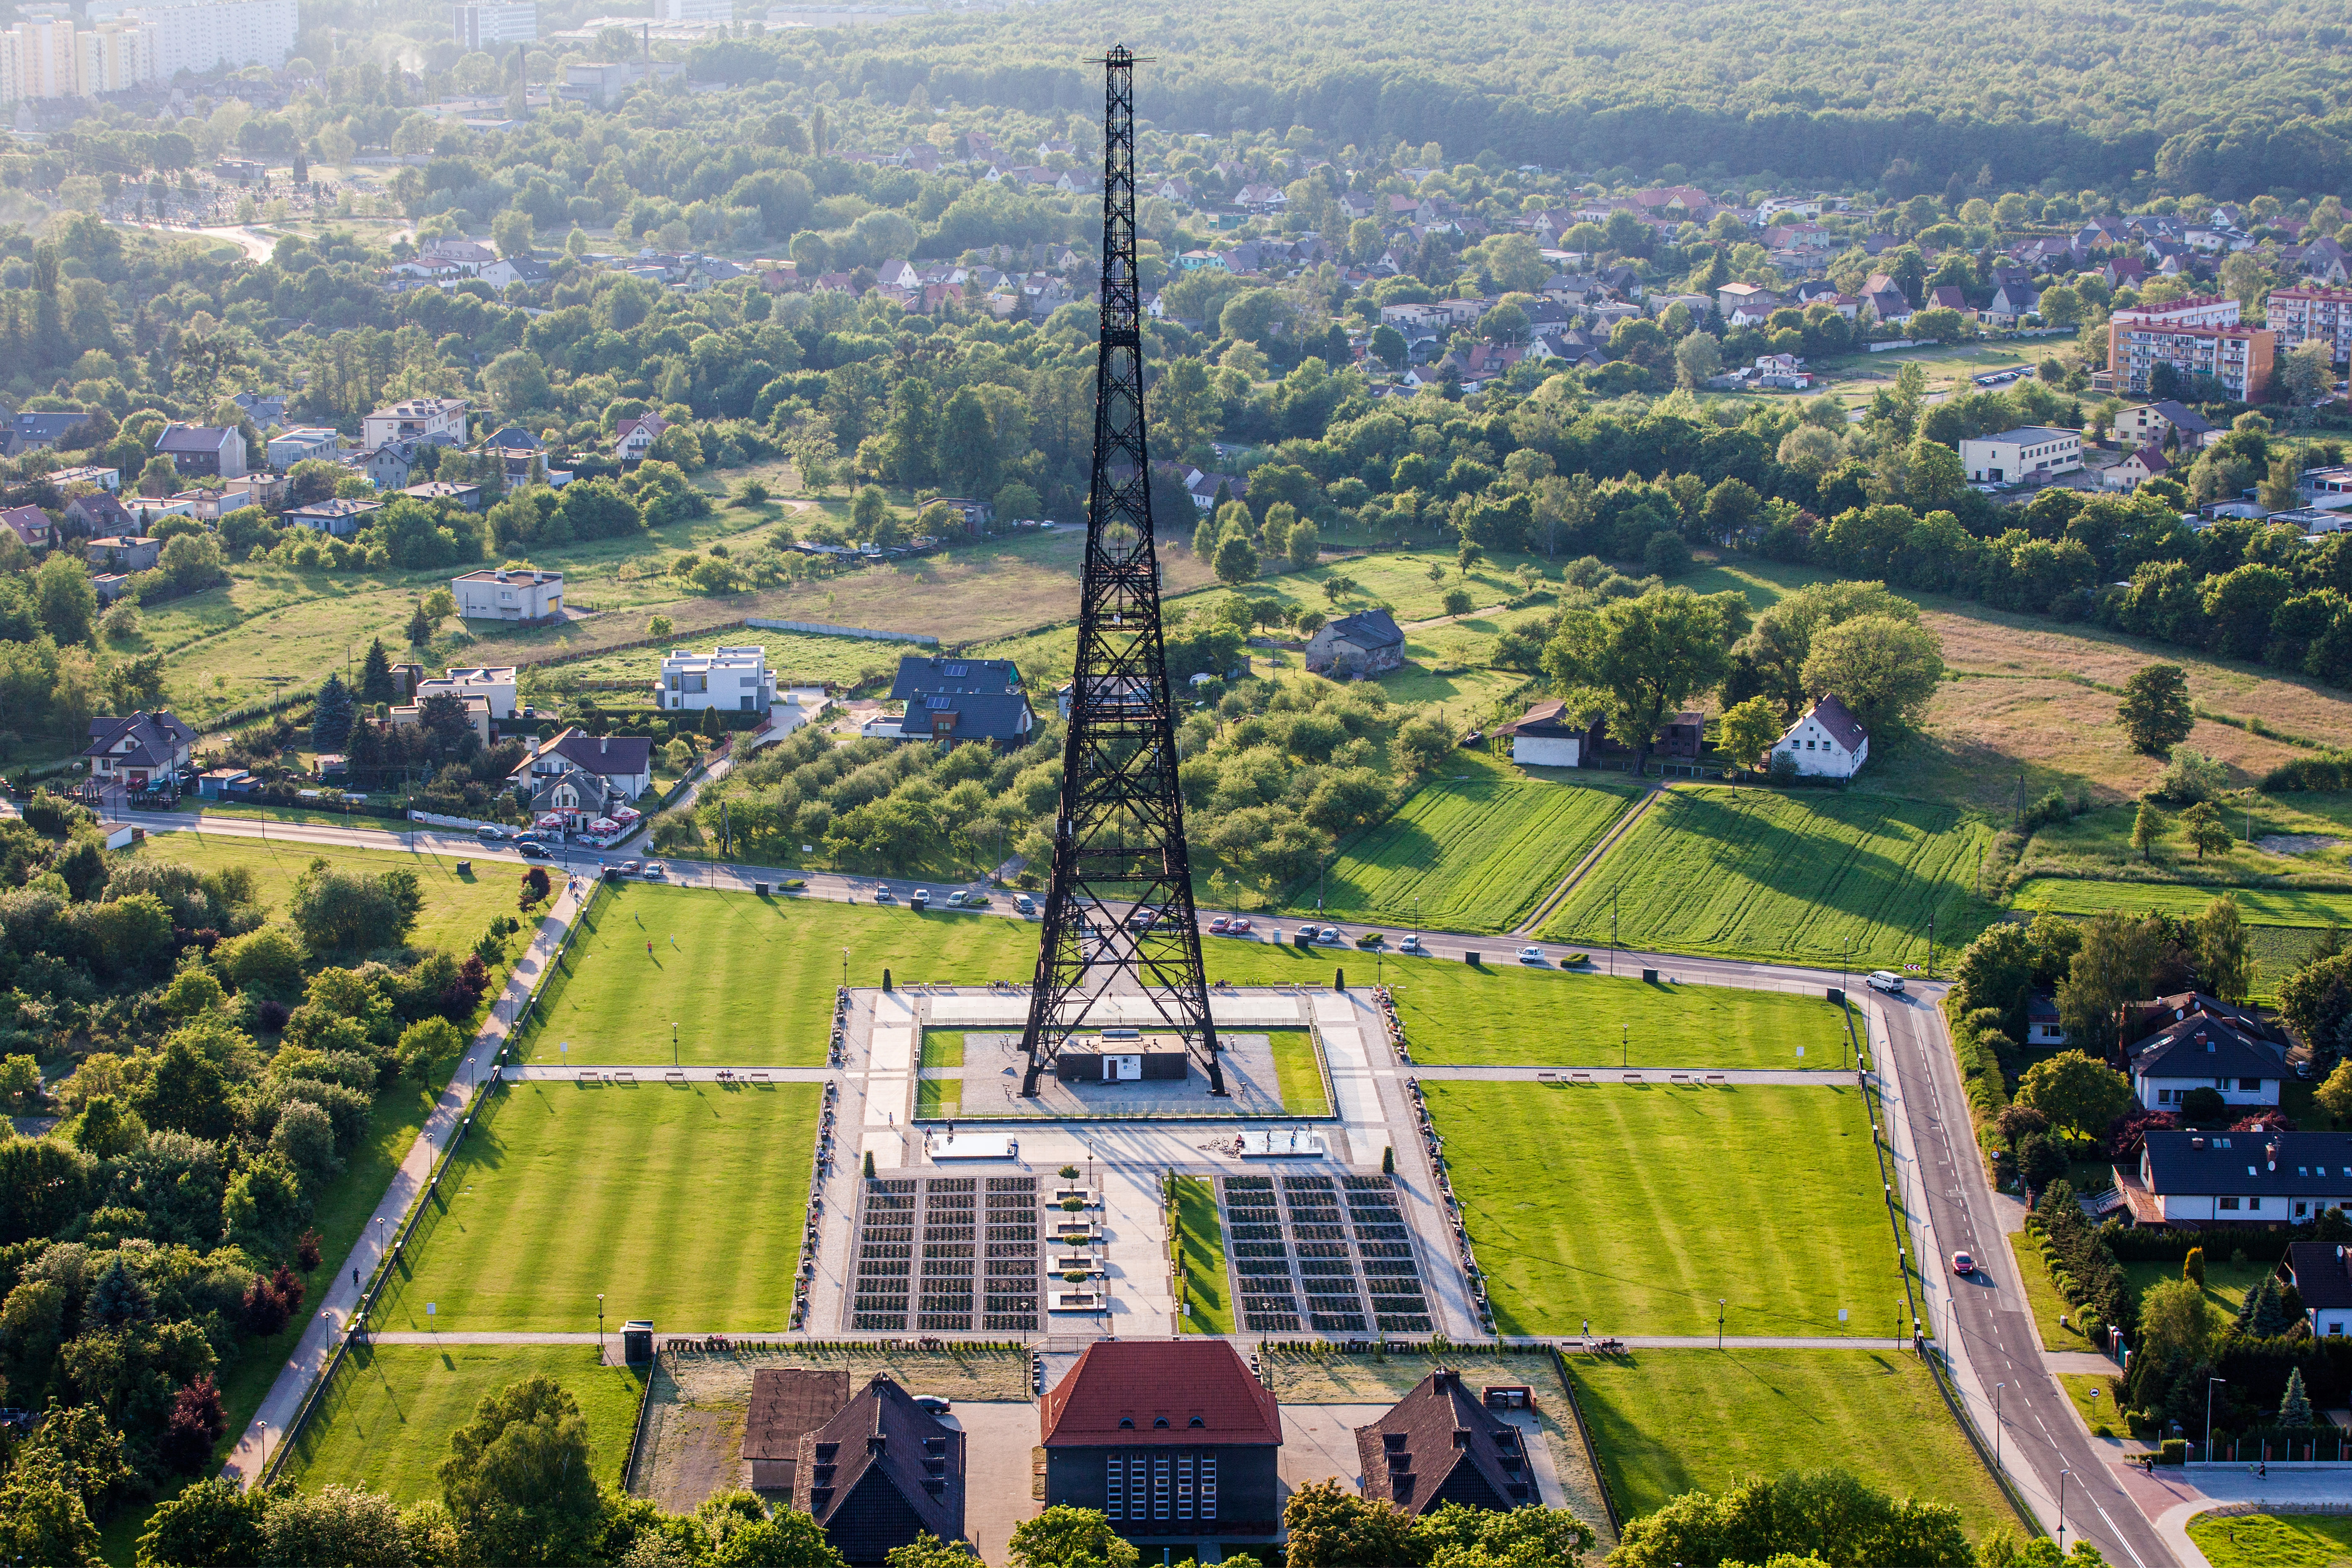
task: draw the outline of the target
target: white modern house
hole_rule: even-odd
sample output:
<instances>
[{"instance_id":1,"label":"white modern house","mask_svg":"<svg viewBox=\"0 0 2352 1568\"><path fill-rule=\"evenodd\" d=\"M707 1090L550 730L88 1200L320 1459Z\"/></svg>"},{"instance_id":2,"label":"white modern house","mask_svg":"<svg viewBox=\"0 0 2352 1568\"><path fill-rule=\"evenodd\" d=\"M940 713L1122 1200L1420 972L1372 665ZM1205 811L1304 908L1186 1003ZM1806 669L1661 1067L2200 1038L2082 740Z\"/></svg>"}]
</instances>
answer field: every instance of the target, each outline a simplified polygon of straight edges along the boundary
<instances>
[{"instance_id":1,"label":"white modern house","mask_svg":"<svg viewBox=\"0 0 2352 1568\"><path fill-rule=\"evenodd\" d=\"M1970 482L2012 484L2035 477L2048 477L2082 468L2080 432L2052 427L2024 426L1982 437L1963 438L1958 447L1962 467Z\"/></svg>"},{"instance_id":2,"label":"white modern house","mask_svg":"<svg viewBox=\"0 0 2352 1568\"><path fill-rule=\"evenodd\" d=\"M1799 775L1851 778L1868 761L1869 736L1857 719L1835 694L1825 694L1788 730L1773 749L1774 757L1790 756Z\"/></svg>"},{"instance_id":3,"label":"white modern house","mask_svg":"<svg viewBox=\"0 0 2352 1568\"><path fill-rule=\"evenodd\" d=\"M732 711L766 713L776 698L775 674L766 668L764 648L759 646L720 647L709 653L677 647L665 652L655 693L657 707L668 710L696 711L712 708Z\"/></svg>"},{"instance_id":4,"label":"white modern house","mask_svg":"<svg viewBox=\"0 0 2352 1568\"><path fill-rule=\"evenodd\" d=\"M417 682L413 699L416 703L439 693L467 698L479 697L487 702L489 718L504 721L515 717L518 694L518 679L516 667L471 667L447 668L444 677Z\"/></svg>"},{"instance_id":5,"label":"white modern house","mask_svg":"<svg viewBox=\"0 0 2352 1568\"><path fill-rule=\"evenodd\" d=\"M2284 1046L2272 1038L2257 1016L2200 994L2190 993L2162 999L2158 1028L2125 1048L2134 1096L2147 1109L2177 1110L2198 1089L2212 1089L2230 1107L2279 1107L2284 1082L2291 1074Z\"/></svg>"},{"instance_id":6,"label":"white modern house","mask_svg":"<svg viewBox=\"0 0 2352 1568\"><path fill-rule=\"evenodd\" d=\"M448 446L464 446L467 430L467 401L454 398L415 398L369 413L362 420L362 447L372 451L390 442L405 440Z\"/></svg>"},{"instance_id":7,"label":"white modern house","mask_svg":"<svg viewBox=\"0 0 2352 1568\"><path fill-rule=\"evenodd\" d=\"M562 616L563 583L562 573L533 570L478 569L452 579L451 586L461 618L537 624Z\"/></svg>"},{"instance_id":8,"label":"white modern house","mask_svg":"<svg viewBox=\"0 0 2352 1568\"><path fill-rule=\"evenodd\" d=\"M272 468L281 472L288 470L297 462L312 459L334 460L340 453L340 434L331 427L297 427L284 430L268 439L267 449L268 461Z\"/></svg>"},{"instance_id":9,"label":"white modern house","mask_svg":"<svg viewBox=\"0 0 2352 1568\"><path fill-rule=\"evenodd\" d=\"M2136 1166L2116 1168L2116 1182L2136 1223L2146 1225L2285 1225L2307 1221L2323 1209L2352 1210L2352 1132L2286 1131L2202 1133L2184 1131L2150 1131Z\"/></svg>"}]
</instances>

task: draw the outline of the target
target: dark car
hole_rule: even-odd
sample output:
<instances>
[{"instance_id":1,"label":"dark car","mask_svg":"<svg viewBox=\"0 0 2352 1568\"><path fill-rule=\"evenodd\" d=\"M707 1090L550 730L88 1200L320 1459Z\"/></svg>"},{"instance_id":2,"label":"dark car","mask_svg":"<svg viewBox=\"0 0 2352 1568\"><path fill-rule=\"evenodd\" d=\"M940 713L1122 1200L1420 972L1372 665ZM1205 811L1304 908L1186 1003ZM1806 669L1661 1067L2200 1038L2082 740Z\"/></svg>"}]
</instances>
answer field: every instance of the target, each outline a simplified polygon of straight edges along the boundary
<instances>
[{"instance_id":1,"label":"dark car","mask_svg":"<svg viewBox=\"0 0 2352 1568\"><path fill-rule=\"evenodd\" d=\"M536 840L529 840L519 844L520 851L523 858L537 860L550 860L553 858L553 855L547 846Z\"/></svg>"}]
</instances>

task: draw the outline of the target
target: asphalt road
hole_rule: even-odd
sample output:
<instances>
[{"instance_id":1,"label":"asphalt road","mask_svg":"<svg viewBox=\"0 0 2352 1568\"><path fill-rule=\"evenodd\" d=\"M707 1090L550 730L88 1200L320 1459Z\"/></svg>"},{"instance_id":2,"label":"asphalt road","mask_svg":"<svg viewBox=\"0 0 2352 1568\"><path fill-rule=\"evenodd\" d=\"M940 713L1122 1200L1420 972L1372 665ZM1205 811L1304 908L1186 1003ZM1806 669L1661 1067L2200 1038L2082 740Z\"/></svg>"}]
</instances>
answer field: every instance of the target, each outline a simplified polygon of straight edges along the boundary
<instances>
[{"instance_id":1,"label":"asphalt road","mask_svg":"<svg viewBox=\"0 0 2352 1568\"><path fill-rule=\"evenodd\" d=\"M1980 1432L2000 1432L2000 1459L2047 1525L2056 1526L2063 1470L2066 1539L2090 1541L2115 1568L2170 1568L2174 1555L2111 1470L2045 1364L2022 1283L2011 1277L2014 1267L1975 1140L1958 1065L1932 996L1883 999L1884 1055L1902 1088L1900 1110L1909 1137L1911 1201L1928 1226L1919 1248L1922 1268L1935 1272L1927 1310L1937 1314L1936 1331L1956 1352L1956 1379ZM1982 1271L1969 1281L1954 1280L1948 1260L1955 1251L1969 1251Z\"/></svg>"}]
</instances>

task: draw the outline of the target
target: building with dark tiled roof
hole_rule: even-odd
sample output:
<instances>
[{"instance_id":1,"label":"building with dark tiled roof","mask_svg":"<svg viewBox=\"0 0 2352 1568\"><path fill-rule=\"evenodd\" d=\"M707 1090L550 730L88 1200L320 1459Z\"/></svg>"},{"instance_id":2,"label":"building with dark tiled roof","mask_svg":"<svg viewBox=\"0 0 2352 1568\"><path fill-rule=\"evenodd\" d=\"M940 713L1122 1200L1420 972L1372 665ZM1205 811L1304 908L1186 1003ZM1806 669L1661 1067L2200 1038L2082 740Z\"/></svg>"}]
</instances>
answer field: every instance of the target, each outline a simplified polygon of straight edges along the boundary
<instances>
[{"instance_id":1,"label":"building with dark tiled roof","mask_svg":"<svg viewBox=\"0 0 2352 1568\"><path fill-rule=\"evenodd\" d=\"M137 787L170 776L188 765L195 732L166 710L150 713L142 710L125 717L97 717L89 722L89 742L82 754L89 760L90 778L98 784L126 784Z\"/></svg>"},{"instance_id":2,"label":"building with dark tiled roof","mask_svg":"<svg viewBox=\"0 0 2352 1568\"><path fill-rule=\"evenodd\" d=\"M2231 1107L2277 1107L2284 1080L2291 1073L2288 1042L2254 1012L2198 993L2185 993L2126 1011L2124 1059L2136 1099L2147 1109L2177 1110L2197 1089L2212 1089Z\"/></svg>"},{"instance_id":3,"label":"building with dark tiled roof","mask_svg":"<svg viewBox=\"0 0 2352 1568\"><path fill-rule=\"evenodd\" d=\"M1865 728L1835 694L1825 694L1783 734L1773 749L1775 759L1785 754L1801 775L1850 778L1868 761L1869 737Z\"/></svg>"},{"instance_id":4,"label":"building with dark tiled roof","mask_svg":"<svg viewBox=\"0 0 2352 1568\"><path fill-rule=\"evenodd\" d=\"M1271 1537L1278 1531L1282 1507L1276 1469L1283 1432L1276 1396L1253 1375L1232 1343L1219 1338L1167 1341L1097 1341L1041 1402L1041 1441L1046 1452L1046 1503L1101 1510L1120 1535L1137 1542Z\"/></svg>"},{"instance_id":5,"label":"building with dark tiled roof","mask_svg":"<svg viewBox=\"0 0 2352 1568\"><path fill-rule=\"evenodd\" d=\"M1507 1510L1539 1502L1520 1430L1493 1413L1464 1384L1460 1372L1441 1367L1433 1371L1376 1422L1354 1430L1360 1466L1360 1494L1368 1500L1388 1501L1416 1516L1448 1501L1478 1510Z\"/></svg>"},{"instance_id":6,"label":"building with dark tiled roof","mask_svg":"<svg viewBox=\"0 0 2352 1568\"><path fill-rule=\"evenodd\" d=\"M1318 630L1306 646L1305 663L1308 672L1358 678L1377 676L1402 668L1404 662L1404 636L1387 609L1370 609L1338 618Z\"/></svg>"},{"instance_id":7,"label":"building with dark tiled roof","mask_svg":"<svg viewBox=\"0 0 2352 1568\"><path fill-rule=\"evenodd\" d=\"M2303 1301L2308 1324L2315 1338L2341 1338L2352 1328L2352 1258L2344 1246L2312 1242L2293 1242L2278 1270L2286 1284L2293 1286Z\"/></svg>"},{"instance_id":8,"label":"building with dark tiled roof","mask_svg":"<svg viewBox=\"0 0 2352 1568\"><path fill-rule=\"evenodd\" d=\"M877 719L864 729L868 736L952 743L984 740L1004 750L1025 744L1034 732L1036 721L1013 661L964 658L949 656L908 656L901 659L890 700L905 703L903 717Z\"/></svg>"},{"instance_id":9,"label":"building with dark tiled roof","mask_svg":"<svg viewBox=\"0 0 2352 1568\"><path fill-rule=\"evenodd\" d=\"M2189 1131L2149 1130L2137 1165L2115 1167L2116 1182L2135 1223L2156 1226L2292 1225L2308 1221L2324 1209L2352 1211L2352 1132L2274 1131Z\"/></svg>"},{"instance_id":10,"label":"building with dark tiled roof","mask_svg":"<svg viewBox=\"0 0 2352 1568\"><path fill-rule=\"evenodd\" d=\"M794 1489L800 1438L816 1431L849 1403L849 1374L845 1369L757 1368L741 1442L741 1457L751 1467L752 1489L783 1493L787 1500Z\"/></svg>"},{"instance_id":11,"label":"building with dark tiled roof","mask_svg":"<svg viewBox=\"0 0 2352 1568\"><path fill-rule=\"evenodd\" d=\"M793 1506L812 1515L852 1568L881 1568L890 1550L912 1544L924 1532L950 1543L964 1538L965 1434L937 1420L887 1375L877 1374L830 1419L800 1438L796 1450Z\"/></svg>"}]
</instances>

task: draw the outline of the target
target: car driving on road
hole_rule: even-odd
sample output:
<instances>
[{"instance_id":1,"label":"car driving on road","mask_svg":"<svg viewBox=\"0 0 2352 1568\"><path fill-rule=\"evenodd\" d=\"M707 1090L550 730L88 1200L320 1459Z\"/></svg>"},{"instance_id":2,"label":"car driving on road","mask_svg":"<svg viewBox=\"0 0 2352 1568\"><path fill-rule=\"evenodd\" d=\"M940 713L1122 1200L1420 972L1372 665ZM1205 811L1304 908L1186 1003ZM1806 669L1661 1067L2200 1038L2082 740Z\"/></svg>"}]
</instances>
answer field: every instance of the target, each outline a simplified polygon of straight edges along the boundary
<instances>
[{"instance_id":1,"label":"car driving on road","mask_svg":"<svg viewBox=\"0 0 2352 1568\"><path fill-rule=\"evenodd\" d=\"M1873 989L1886 994L1904 994L1905 985L1902 976L1890 971L1881 970L1871 973L1866 978L1866 984Z\"/></svg>"},{"instance_id":2,"label":"car driving on road","mask_svg":"<svg viewBox=\"0 0 2352 1568\"><path fill-rule=\"evenodd\" d=\"M1531 945L1521 947L1517 956L1521 963L1540 964L1546 962L1546 956L1541 947Z\"/></svg>"}]
</instances>

